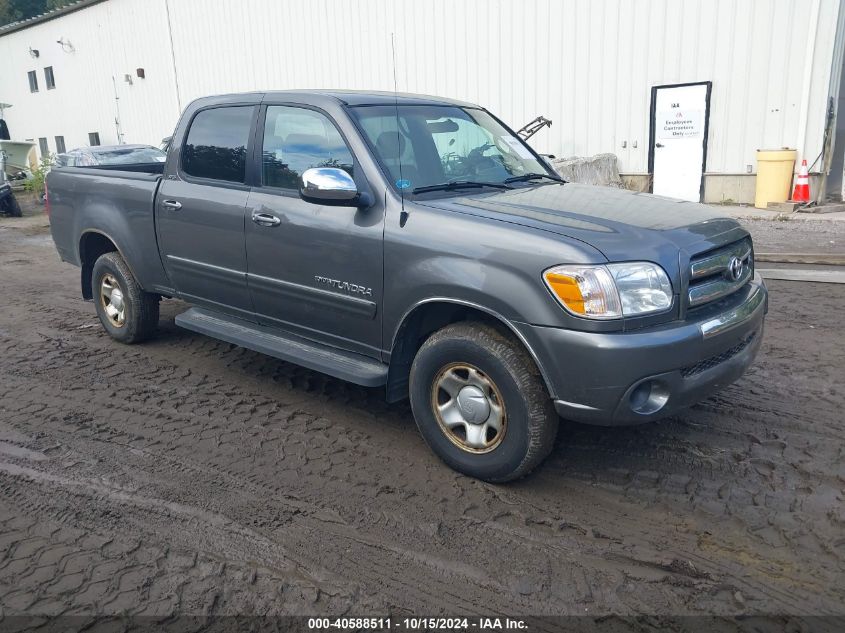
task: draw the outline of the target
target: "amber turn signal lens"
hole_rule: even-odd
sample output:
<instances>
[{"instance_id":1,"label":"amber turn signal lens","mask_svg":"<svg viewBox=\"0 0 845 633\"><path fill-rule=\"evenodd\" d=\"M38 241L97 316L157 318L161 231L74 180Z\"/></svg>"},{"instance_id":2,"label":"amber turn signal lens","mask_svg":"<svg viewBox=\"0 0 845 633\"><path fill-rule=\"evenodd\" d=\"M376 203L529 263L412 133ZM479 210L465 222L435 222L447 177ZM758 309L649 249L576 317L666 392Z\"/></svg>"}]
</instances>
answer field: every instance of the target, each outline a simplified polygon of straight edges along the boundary
<instances>
[{"instance_id":1,"label":"amber turn signal lens","mask_svg":"<svg viewBox=\"0 0 845 633\"><path fill-rule=\"evenodd\" d=\"M545 275L545 279L548 286L559 300L571 311L581 315L586 315L585 309L584 299L576 279L569 275L557 273L553 271L548 271Z\"/></svg>"},{"instance_id":2,"label":"amber turn signal lens","mask_svg":"<svg viewBox=\"0 0 845 633\"><path fill-rule=\"evenodd\" d=\"M563 265L548 269L543 274L544 281L551 292L561 305L573 315L597 319L610 319L622 317L622 308L619 296L611 274L605 266L593 266Z\"/></svg>"}]
</instances>

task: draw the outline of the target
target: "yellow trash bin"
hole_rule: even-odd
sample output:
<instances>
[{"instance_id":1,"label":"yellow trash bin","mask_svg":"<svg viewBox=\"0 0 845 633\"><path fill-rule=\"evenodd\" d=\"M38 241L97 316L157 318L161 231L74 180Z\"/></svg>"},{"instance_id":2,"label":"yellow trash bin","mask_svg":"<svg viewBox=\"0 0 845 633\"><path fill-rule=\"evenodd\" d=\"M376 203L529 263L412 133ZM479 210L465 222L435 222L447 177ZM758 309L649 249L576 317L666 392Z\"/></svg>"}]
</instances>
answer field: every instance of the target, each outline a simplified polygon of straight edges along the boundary
<instances>
[{"instance_id":1,"label":"yellow trash bin","mask_svg":"<svg viewBox=\"0 0 845 633\"><path fill-rule=\"evenodd\" d=\"M769 202L784 202L790 198L794 167L797 151L793 149L783 148L776 150L757 150L757 169L755 203L756 208L766 209Z\"/></svg>"}]
</instances>

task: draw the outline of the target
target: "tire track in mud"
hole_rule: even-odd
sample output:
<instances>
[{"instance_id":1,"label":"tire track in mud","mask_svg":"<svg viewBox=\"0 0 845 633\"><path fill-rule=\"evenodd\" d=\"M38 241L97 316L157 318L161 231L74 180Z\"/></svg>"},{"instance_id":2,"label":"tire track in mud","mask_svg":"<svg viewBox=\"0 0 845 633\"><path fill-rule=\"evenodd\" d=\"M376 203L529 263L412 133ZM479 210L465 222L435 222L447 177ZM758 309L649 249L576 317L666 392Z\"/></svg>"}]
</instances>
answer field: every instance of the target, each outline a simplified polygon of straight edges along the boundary
<instances>
[{"instance_id":1,"label":"tire track in mud","mask_svg":"<svg viewBox=\"0 0 845 633\"><path fill-rule=\"evenodd\" d=\"M486 607L483 601L477 607L469 601L473 585L467 586L467 581L482 585L481 596L492 590L500 593L504 588L481 572L468 566L464 568L445 559L388 546L380 538L368 537L345 525L339 517L315 517L316 521L302 520L300 515L273 530L273 543L281 543L286 552L291 549L301 554L318 542L325 543L328 535L346 541L329 550L341 548L347 553L336 552L349 562L340 569L349 578L363 578L367 581L380 584L388 580L397 593L391 597L410 610L437 604L446 612L484 614ZM65 476L50 475L28 468L0 462L0 473L30 480L38 484L50 483L73 490L73 522L76 527L84 528L91 525L86 519L88 504L95 503L91 513L96 516L103 512L103 507L115 502L122 508L105 514L120 517L120 521L113 519L109 531L141 535L148 542L150 525L181 525L178 531L182 535L177 544L182 548L189 543L210 541L214 543L213 553L240 562L260 559L267 565L269 551L258 557L254 551L245 552L243 541L251 535L240 526L221 531L221 524L229 521L216 511L194 509L176 502L157 500L141 495L139 491L127 491L127 486L106 486L95 480L70 479ZM58 514L66 518L69 511L61 502L64 492L51 486L48 491L38 491L33 499L22 502L21 494L16 495L18 505L31 508L39 514ZM451 603L443 599L442 576L460 579L464 595L455 596ZM127 514L127 505L130 514L135 510L143 510L143 520L131 520ZM537 606L519 599L516 604L528 611ZM407 572L408 562L416 563L413 573L403 573L397 576L397 571ZM356 545L363 545L365 551L349 556ZM426 579L428 568L437 573L435 578ZM0 485L0 494L7 492L7 486ZM92 493L92 499L86 499L86 490ZM424 581L418 586L408 580ZM369 550L375 555L368 561ZM429 592L420 587L434 587ZM108 464L113 468L119 468L118 464ZM48 498L49 502L38 500Z\"/></svg>"},{"instance_id":2,"label":"tire track in mud","mask_svg":"<svg viewBox=\"0 0 845 633\"><path fill-rule=\"evenodd\" d=\"M181 303L165 302L161 336L149 345L128 349L101 335L92 310L67 291L77 271L50 264L41 270L61 272L68 285L43 277L54 304L26 294L12 313L0 315L0 417L19 438L1 441L48 456L46 461L3 455L2 461L78 482L106 480L135 494L226 517L231 526L202 541L203 520L153 512L130 497L115 501L77 484L73 496L63 490L54 506L45 505L45 484L15 475L0 497L27 499L27 514L97 532L105 516L126 516L132 531L147 534L151 544L164 548L178 531L196 554L248 569L255 563L232 535L248 529L279 549L274 555L314 575L321 604L309 603L311 612L330 604L320 585L335 582L338 604L374 604L420 612L518 607L531 612L731 612L760 609L832 611L843 602L841 547L830 536L843 519L831 511L844 478L834 468L841 421L828 401L842 401L841 392L825 390L817 403L803 404L790 382L769 382L782 372L782 362L763 357L755 370L728 391L667 424L639 429L597 429L565 425L552 458L532 479L505 487L488 486L450 473L430 455L416 433L407 405L385 405L379 392L356 387L222 343L180 331L171 322ZM12 277L12 289L33 283L33 279ZM809 556L816 569L798 569L796 563ZM252 586L245 582L240 604L248 604ZM798 375L813 375L798 359ZM214 609L236 605L223 599Z\"/></svg>"},{"instance_id":3,"label":"tire track in mud","mask_svg":"<svg viewBox=\"0 0 845 633\"><path fill-rule=\"evenodd\" d=\"M376 542L372 542L372 539L365 541L364 539L358 538L359 541L366 542L367 547L376 550L377 558L382 558L384 555L383 546L380 547ZM450 566L447 562L442 561L438 563L435 559L430 560L423 558L423 562L428 563L426 564L437 566L438 564L442 567L448 570ZM358 557L353 567L348 570L354 577L355 573L354 568L357 568L359 575L361 572L362 557ZM406 599L407 600L408 595L413 595L414 592L409 590L412 589L406 586L402 589ZM465 612L468 610L466 602L453 605L454 606L461 606L461 612ZM436 602L437 594L429 594L428 597L429 598L428 602L432 603ZM385 575L389 577L388 569L383 568L383 565L379 577ZM239 488L244 488L248 489L249 485L242 485L246 482L239 482L237 486ZM182 466L182 470L186 470L186 466ZM338 516L337 522L341 521ZM417 572L416 576L420 576Z\"/></svg>"},{"instance_id":4,"label":"tire track in mud","mask_svg":"<svg viewBox=\"0 0 845 633\"><path fill-rule=\"evenodd\" d=\"M245 565L233 560L224 560L190 549L180 549L141 539L130 540L100 533L87 527L72 527L67 515L54 522L46 517L44 503L34 503L23 494L10 495L13 507L0 500L0 511L11 514L12 507L18 521L27 510L38 514L28 530L10 530L6 524L0 526L4 537L19 537L0 564L0 605L7 615L22 613L53 615L72 613L123 613L166 616L181 612L201 614L274 613L307 613L313 611L315 602L322 601L323 608L341 611L355 605L367 609L378 608L372 602L356 593L322 581L318 584L296 573L253 563ZM43 545L39 552L31 553L25 550L36 539Z\"/></svg>"},{"instance_id":5,"label":"tire track in mud","mask_svg":"<svg viewBox=\"0 0 845 633\"><path fill-rule=\"evenodd\" d=\"M116 430L111 434L108 421L92 427L89 422L94 418L84 413L71 411L69 416L65 410L63 417L59 417L62 413L58 407L52 413L47 406L38 411L39 417L60 420L65 423L70 417L76 427L74 434L77 438L92 440L96 442L108 442L110 434L119 437L125 435L125 431ZM193 416L176 413L163 415L154 409L149 412L157 419L163 417L165 427L181 421L190 425ZM228 487L230 491L239 489L243 491L249 489L249 485L255 485L255 480L247 482L237 481ZM265 403L248 398L243 404L253 411L261 408ZM142 435L131 434L130 442L120 441L127 447L132 446L131 442L137 444L145 439ZM42 400L44 396L40 394L35 394L35 401L24 415L29 415L40 406L37 402ZM99 402L96 395L90 403L94 410L105 407L107 401ZM129 406L124 412L127 417L137 412L137 407L132 406L131 401ZM183 472L190 470L183 456L180 468ZM149 465L139 464L137 470L151 470ZM221 489L219 477L213 483L216 489ZM277 492L279 488L272 488L269 492ZM86 433L92 434L90 438L85 438ZM161 444L161 437L154 444ZM50 434L56 434L55 430L51 429ZM519 540L515 539L513 545L517 544ZM110 396L111 391L106 391L107 395ZM379 552L379 556L383 556L383 552ZM144 401L138 406L144 406ZM67 437L61 439L67 442ZM80 427L79 421L83 421ZM233 473L227 473L230 477ZM546 542L540 545L545 546ZM288 416L289 421L292 416Z\"/></svg>"}]
</instances>

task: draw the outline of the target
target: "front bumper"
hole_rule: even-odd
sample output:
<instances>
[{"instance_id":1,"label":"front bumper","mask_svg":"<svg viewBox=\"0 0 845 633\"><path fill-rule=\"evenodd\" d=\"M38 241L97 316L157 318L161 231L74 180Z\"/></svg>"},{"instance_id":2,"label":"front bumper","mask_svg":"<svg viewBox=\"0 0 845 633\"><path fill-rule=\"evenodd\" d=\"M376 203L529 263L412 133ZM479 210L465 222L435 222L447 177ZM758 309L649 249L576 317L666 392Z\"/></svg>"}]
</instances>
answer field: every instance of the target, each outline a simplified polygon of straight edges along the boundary
<instances>
[{"instance_id":1,"label":"front bumper","mask_svg":"<svg viewBox=\"0 0 845 633\"><path fill-rule=\"evenodd\" d=\"M768 294L762 278L757 274L749 284L729 298L702 309L684 321L631 332L595 333L536 326L520 323L515 324L537 359L560 416L571 420L600 425L622 425L648 422L668 416L703 399L738 379L752 363L761 345L764 317L768 308Z\"/></svg>"}]
</instances>

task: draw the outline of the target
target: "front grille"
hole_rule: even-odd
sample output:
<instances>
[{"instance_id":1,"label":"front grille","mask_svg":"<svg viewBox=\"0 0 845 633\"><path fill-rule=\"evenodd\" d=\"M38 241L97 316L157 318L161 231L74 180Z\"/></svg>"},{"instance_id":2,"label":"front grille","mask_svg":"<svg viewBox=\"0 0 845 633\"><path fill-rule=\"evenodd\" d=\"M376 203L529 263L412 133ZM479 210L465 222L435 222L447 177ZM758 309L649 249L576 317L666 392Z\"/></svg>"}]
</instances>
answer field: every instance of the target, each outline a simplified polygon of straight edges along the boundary
<instances>
[{"instance_id":1,"label":"front grille","mask_svg":"<svg viewBox=\"0 0 845 633\"><path fill-rule=\"evenodd\" d=\"M735 292L744 286L752 278L754 265L751 238L744 239L697 256L691 260L689 270L688 307L693 308L718 300Z\"/></svg>"},{"instance_id":2,"label":"front grille","mask_svg":"<svg viewBox=\"0 0 845 633\"><path fill-rule=\"evenodd\" d=\"M751 344L756 336L756 332L753 332L737 344L724 352L706 359L687 367L681 369L681 373L684 378L688 378L694 376L714 367L732 358L741 352Z\"/></svg>"}]
</instances>

